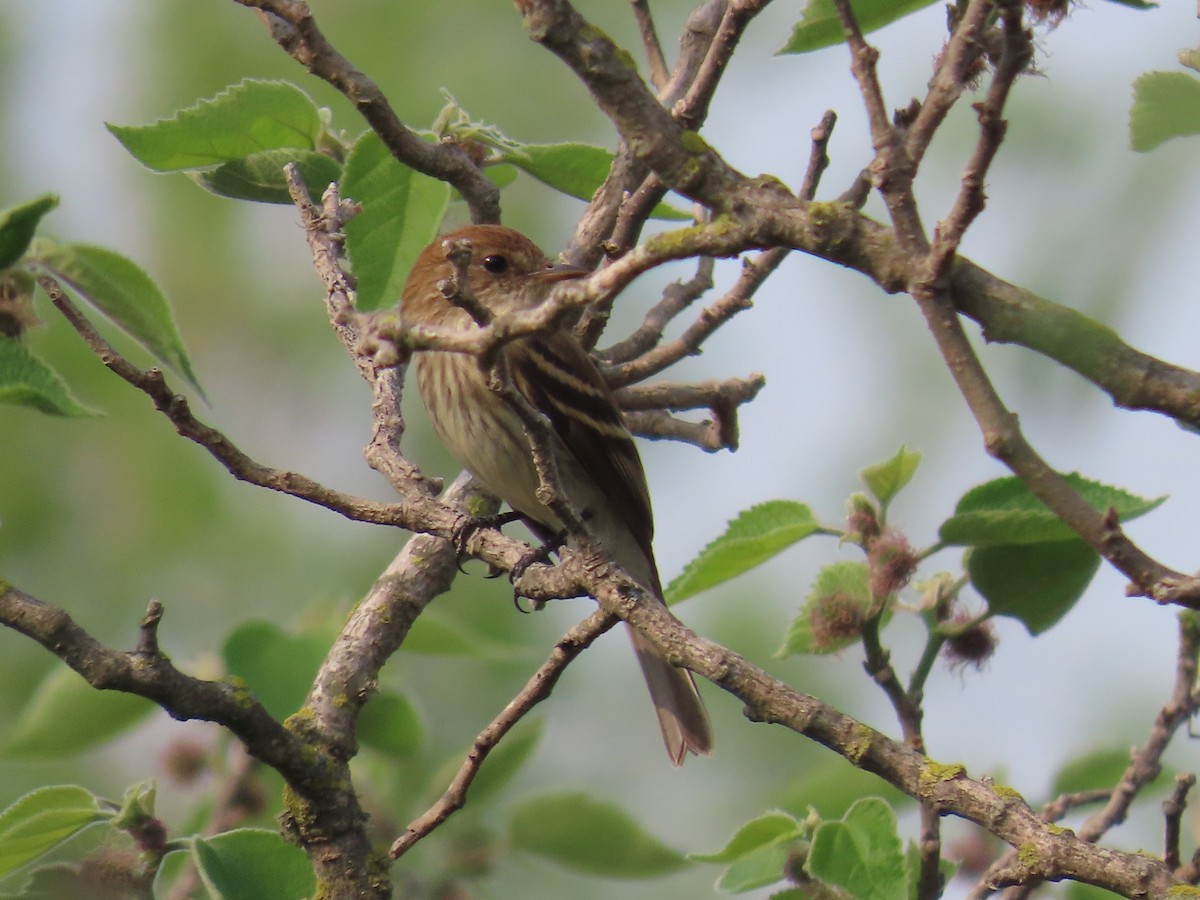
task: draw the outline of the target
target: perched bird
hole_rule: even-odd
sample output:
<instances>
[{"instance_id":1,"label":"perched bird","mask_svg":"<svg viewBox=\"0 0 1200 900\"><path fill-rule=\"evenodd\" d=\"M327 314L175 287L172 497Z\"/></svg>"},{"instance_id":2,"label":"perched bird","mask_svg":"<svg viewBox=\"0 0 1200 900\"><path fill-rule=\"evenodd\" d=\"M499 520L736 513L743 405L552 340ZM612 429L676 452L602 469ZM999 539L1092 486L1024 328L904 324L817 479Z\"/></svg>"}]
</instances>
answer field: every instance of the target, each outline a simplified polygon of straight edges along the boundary
<instances>
[{"instance_id":1,"label":"perched bird","mask_svg":"<svg viewBox=\"0 0 1200 900\"><path fill-rule=\"evenodd\" d=\"M504 345L500 353L516 391L549 421L561 492L615 561L662 603L662 588L652 549L653 523L648 488L638 452L609 388L593 360L573 334L563 328L552 333L529 336ZM488 376L474 355L430 350L415 353L414 363L419 390L438 436L458 461L492 493L509 504L540 535L558 534L565 526L537 497L538 479L529 442L518 414L488 384ZM448 299L437 285L455 274L442 243L469 240L472 254L467 270L468 287L480 305L496 315L539 306L556 281L584 276L582 268L552 263L532 241L512 228L477 224L447 234L424 249L413 266L401 295L401 319L408 324L467 330L477 327L471 315ZM680 765L688 753L708 754L713 744L710 723L689 671L669 665L636 630L629 630L654 705L671 763Z\"/></svg>"}]
</instances>

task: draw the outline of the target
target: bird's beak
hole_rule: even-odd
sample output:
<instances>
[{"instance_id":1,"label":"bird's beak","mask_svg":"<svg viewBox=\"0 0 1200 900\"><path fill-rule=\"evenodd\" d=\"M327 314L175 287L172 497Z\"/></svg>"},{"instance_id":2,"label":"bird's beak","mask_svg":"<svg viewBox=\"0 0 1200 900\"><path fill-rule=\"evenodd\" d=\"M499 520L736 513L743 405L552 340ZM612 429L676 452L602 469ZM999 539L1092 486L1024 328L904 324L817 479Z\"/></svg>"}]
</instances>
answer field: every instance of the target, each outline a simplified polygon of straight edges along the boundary
<instances>
[{"instance_id":1,"label":"bird's beak","mask_svg":"<svg viewBox=\"0 0 1200 900\"><path fill-rule=\"evenodd\" d=\"M579 266L563 263L553 263L547 267L532 273L531 277L545 283L555 283L560 281L581 278L590 274L589 270Z\"/></svg>"}]
</instances>

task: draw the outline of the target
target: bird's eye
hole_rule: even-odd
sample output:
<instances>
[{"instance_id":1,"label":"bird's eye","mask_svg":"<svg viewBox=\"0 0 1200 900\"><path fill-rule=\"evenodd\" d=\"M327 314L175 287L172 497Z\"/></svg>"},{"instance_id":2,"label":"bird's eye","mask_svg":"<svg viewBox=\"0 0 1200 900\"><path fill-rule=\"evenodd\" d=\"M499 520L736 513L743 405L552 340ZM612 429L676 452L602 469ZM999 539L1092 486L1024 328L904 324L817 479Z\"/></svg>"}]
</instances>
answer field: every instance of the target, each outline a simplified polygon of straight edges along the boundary
<instances>
[{"instance_id":1,"label":"bird's eye","mask_svg":"<svg viewBox=\"0 0 1200 900\"><path fill-rule=\"evenodd\" d=\"M508 271L510 264L507 256L496 254L492 254L483 258L482 263L484 269L488 272L495 275L503 274Z\"/></svg>"}]
</instances>

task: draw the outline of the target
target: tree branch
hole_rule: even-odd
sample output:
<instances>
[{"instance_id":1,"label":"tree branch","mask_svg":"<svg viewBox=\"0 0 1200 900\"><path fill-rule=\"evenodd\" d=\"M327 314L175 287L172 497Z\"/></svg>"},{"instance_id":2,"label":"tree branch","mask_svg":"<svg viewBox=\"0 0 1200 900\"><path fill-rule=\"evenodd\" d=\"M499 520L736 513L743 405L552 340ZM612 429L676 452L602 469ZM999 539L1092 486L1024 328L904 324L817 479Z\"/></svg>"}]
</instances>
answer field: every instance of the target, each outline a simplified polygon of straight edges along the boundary
<instances>
[{"instance_id":1,"label":"tree branch","mask_svg":"<svg viewBox=\"0 0 1200 900\"><path fill-rule=\"evenodd\" d=\"M713 286L713 273L715 262L711 257L700 257L697 262L696 273L690 280L672 282L663 291L662 298L646 313L642 325L625 338L597 354L602 361L611 366L628 362L657 346L667 325Z\"/></svg>"},{"instance_id":2,"label":"tree branch","mask_svg":"<svg viewBox=\"0 0 1200 900\"><path fill-rule=\"evenodd\" d=\"M534 599L539 588L552 586L554 596L569 582L598 599L602 609L625 620L649 638L668 661L685 667L740 699L749 720L784 726L837 752L856 766L881 777L929 807L936 815L954 815L976 822L1012 846L1025 848L1032 875L1080 880L1118 893L1162 895L1174 881L1171 871L1161 862L1137 853L1126 853L1086 843L1068 830L1050 827L1010 790L997 790L988 782L970 778L962 767L943 765L775 679L737 654L690 631L664 608L659 609L645 599L641 588L608 564L589 563L576 553L552 569L529 570L517 584L520 592Z\"/></svg>"},{"instance_id":3,"label":"tree branch","mask_svg":"<svg viewBox=\"0 0 1200 900\"><path fill-rule=\"evenodd\" d=\"M617 618L598 610L566 633L556 644L548 659L536 670L522 689L476 738L465 760L446 790L435 804L409 824L402 835L391 845L390 856L396 860L448 819L452 814L465 805L469 788L490 753L507 733L537 704L548 698L564 669L599 637L618 622Z\"/></svg>"},{"instance_id":4,"label":"tree branch","mask_svg":"<svg viewBox=\"0 0 1200 900\"><path fill-rule=\"evenodd\" d=\"M273 38L285 51L310 72L333 86L349 100L400 162L422 173L454 185L468 203L474 222L493 223L500 221L499 191L459 145L451 143L429 143L406 126L398 117L377 85L336 50L320 30L308 5L300 0L234 0L239 4L259 10Z\"/></svg>"},{"instance_id":5,"label":"tree branch","mask_svg":"<svg viewBox=\"0 0 1200 900\"><path fill-rule=\"evenodd\" d=\"M1103 808L1088 818L1075 832L1081 841L1096 842L1115 826L1124 821L1134 800L1144 788L1160 774L1162 757L1172 738L1182 726L1190 721L1200 707L1200 696L1196 691L1198 658L1200 654L1200 623L1192 612L1181 612L1179 619L1179 639L1174 686L1170 698L1157 714L1146 743L1132 753L1130 763L1113 789L1104 792L1106 801ZM971 894L976 900L1001 887L1013 885L1005 894L1006 900L1018 900L1028 895L1042 881L1033 874L1016 849L1007 852L988 868ZM1177 835L1173 859L1164 859L1164 867L1173 872L1179 868ZM1167 847L1169 857L1173 841L1168 836ZM1168 811L1168 829L1172 822Z\"/></svg>"},{"instance_id":6,"label":"tree branch","mask_svg":"<svg viewBox=\"0 0 1200 900\"><path fill-rule=\"evenodd\" d=\"M631 5L642 41L650 73L651 83L659 90L664 88L669 78L669 74L663 51L649 6L648 0L631 0Z\"/></svg>"},{"instance_id":7,"label":"tree branch","mask_svg":"<svg viewBox=\"0 0 1200 900\"><path fill-rule=\"evenodd\" d=\"M360 807L347 768L314 749L299 732L274 720L242 684L201 680L181 673L157 647L156 628L162 614L161 604L152 600L143 621L138 649L130 653L105 648L74 621L64 610L44 603L6 583L0 581L0 623L38 642L98 689L123 691L150 699L179 721L196 719L218 723L240 739L250 754L279 772L312 817L291 817L285 824L303 843L320 843L325 852L311 856L318 878L329 886L332 896L384 897L372 887L368 873L371 850L362 827L365 817Z\"/></svg>"}]
</instances>

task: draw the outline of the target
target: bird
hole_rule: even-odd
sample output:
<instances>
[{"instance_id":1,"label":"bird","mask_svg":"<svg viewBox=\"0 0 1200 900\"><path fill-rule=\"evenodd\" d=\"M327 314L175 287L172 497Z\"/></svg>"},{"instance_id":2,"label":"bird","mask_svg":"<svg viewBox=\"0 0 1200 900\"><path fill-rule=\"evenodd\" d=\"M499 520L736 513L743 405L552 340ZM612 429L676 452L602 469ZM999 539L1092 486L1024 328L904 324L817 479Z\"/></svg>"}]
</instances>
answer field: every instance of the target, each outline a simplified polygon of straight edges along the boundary
<instances>
[{"instance_id":1,"label":"bird","mask_svg":"<svg viewBox=\"0 0 1200 900\"><path fill-rule=\"evenodd\" d=\"M504 344L496 356L515 389L549 423L551 453L558 471L559 490L613 560L646 590L653 603L665 603L652 545L654 527L649 490L640 457L612 392L592 356L566 326L551 331L525 336ZM498 225L468 225L436 239L417 256L401 293L400 318L403 325L462 331L477 328L476 317L536 308L557 282L589 274L583 268L552 262L534 242L516 230ZM489 375L475 355L435 349L418 350L413 358L418 390L436 433L451 454L492 494L508 504L539 537L561 534L566 525L537 495L539 481L533 453L520 416L505 398L489 387ZM688 754L709 755L714 745L710 721L690 671L667 663L648 639L631 626L627 629L648 688L671 764L680 766ZM446 254L453 242L468 242L471 256L465 268L468 294L488 312L472 314L453 301L454 291L445 289L457 272Z\"/></svg>"}]
</instances>

